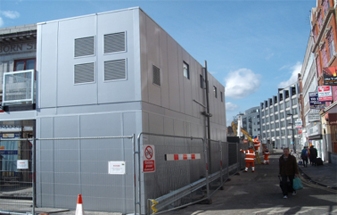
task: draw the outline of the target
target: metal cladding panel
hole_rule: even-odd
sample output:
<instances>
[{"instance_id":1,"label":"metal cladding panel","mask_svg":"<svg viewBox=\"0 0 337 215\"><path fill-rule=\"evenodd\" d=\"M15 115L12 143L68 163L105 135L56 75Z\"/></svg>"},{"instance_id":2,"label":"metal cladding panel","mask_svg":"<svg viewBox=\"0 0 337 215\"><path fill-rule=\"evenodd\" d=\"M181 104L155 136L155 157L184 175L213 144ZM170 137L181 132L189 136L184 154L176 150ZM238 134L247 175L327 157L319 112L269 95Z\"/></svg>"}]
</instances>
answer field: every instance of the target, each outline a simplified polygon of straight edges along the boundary
<instances>
[{"instance_id":1,"label":"metal cladding panel","mask_svg":"<svg viewBox=\"0 0 337 215\"><path fill-rule=\"evenodd\" d=\"M97 102L97 96L96 77L94 77L94 82L79 84L75 84L75 79L74 71L75 65L79 65L87 63L93 63L95 69L96 63L96 54L78 57L75 57L75 40L77 39L89 37L94 37L93 41L95 44L96 38L96 16L86 16L84 17L58 21L58 26L57 71L57 101L59 106L75 105L94 104Z\"/></svg>"},{"instance_id":2,"label":"metal cladding panel","mask_svg":"<svg viewBox=\"0 0 337 215\"><path fill-rule=\"evenodd\" d=\"M145 33L146 37L146 45L145 50L147 51L143 53L142 57L148 60L145 62L146 66L142 72L146 74L147 78L147 83L148 97L143 99L149 102L157 105L162 107L161 100L161 96L163 92L162 85L166 85L163 78L163 73L166 72L161 61L162 53L159 45L162 33L161 34L162 29L151 19L148 16L146 19L146 25L144 26L146 31ZM154 84L153 66L159 68L160 79L160 84ZM164 39L166 38L161 38Z\"/></svg>"},{"instance_id":3,"label":"metal cladding panel","mask_svg":"<svg viewBox=\"0 0 337 215\"><path fill-rule=\"evenodd\" d=\"M155 172L144 174L144 199L155 199L177 189L196 181L205 176L205 163L203 151L203 143L201 139L190 139L144 135L143 141L147 144L154 145L155 152L156 170ZM183 154L185 153L196 153L200 154L200 159L192 160L169 161L165 160L165 154Z\"/></svg>"},{"instance_id":4,"label":"metal cladding panel","mask_svg":"<svg viewBox=\"0 0 337 215\"><path fill-rule=\"evenodd\" d=\"M37 106L38 108L51 107L55 107L57 103L56 95L57 85L57 51L58 37L57 39L58 23L51 23L49 24L41 24L37 26L37 60L36 66L37 74L37 91L39 96L36 98L38 99Z\"/></svg>"},{"instance_id":5,"label":"metal cladding panel","mask_svg":"<svg viewBox=\"0 0 337 215\"><path fill-rule=\"evenodd\" d=\"M137 101L141 100L140 96L139 29L139 8L134 9L108 12L43 23L39 24L38 29L39 29L38 54L40 61L38 64L40 79L41 90L39 91L40 97L41 108L81 105L92 105L104 103ZM122 78L113 80L105 78L105 74L107 62L113 62L116 61L121 61L125 62L125 75L120 75L122 71L117 71ZM118 51L104 53L108 50L115 50L106 48L104 39L106 35L116 34L125 35L125 42L122 38L118 38L119 42L124 42L125 50L118 49ZM116 69L116 67L109 67L109 75L113 75L111 69ZM110 20L123 20L123 22L112 21ZM91 68L82 65L90 65ZM110 40L108 45L112 45ZM119 70L124 68L118 67Z\"/></svg>"},{"instance_id":6,"label":"metal cladding panel","mask_svg":"<svg viewBox=\"0 0 337 215\"><path fill-rule=\"evenodd\" d=\"M139 34L138 30L139 26L139 12L138 8L133 10L129 10L112 13L104 13L97 16L97 61L98 99L98 103L117 102L140 100L140 67L139 60L140 56L139 38ZM104 77L104 62L111 61L113 60L125 60L125 79L107 80ZM104 35L108 35L114 33L121 33L123 32L125 36L125 51L120 51L104 53L104 45L107 43L104 40ZM124 20L121 22L116 20Z\"/></svg>"},{"instance_id":7,"label":"metal cladding panel","mask_svg":"<svg viewBox=\"0 0 337 215\"><path fill-rule=\"evenodd\" d=\"M179 63L177 54L171 54L169 55L168 56L168 83L170 84L169 89L169 104L168 108L174 111L181 111L180 97L183 95L179 92L181 92L181 89L179 83L179 67ZM171 53L177 53L178 51L178 45L170 36L168 39L168 52Z\"/></svg>"}]
</instances>

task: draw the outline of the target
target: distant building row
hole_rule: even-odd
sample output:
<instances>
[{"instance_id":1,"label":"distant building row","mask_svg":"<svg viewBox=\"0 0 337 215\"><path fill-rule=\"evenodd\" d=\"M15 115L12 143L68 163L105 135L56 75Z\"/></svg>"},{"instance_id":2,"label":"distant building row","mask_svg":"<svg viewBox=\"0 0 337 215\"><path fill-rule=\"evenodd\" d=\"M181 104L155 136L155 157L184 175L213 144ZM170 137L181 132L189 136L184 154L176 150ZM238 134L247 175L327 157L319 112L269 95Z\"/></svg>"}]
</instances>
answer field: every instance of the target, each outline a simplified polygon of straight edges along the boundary
<instances>
[{"instance_id":1,"label":"distant building row","mask_svg":"<svg viewBox=\"0 0 337 215\"><path fill-rule=\"evenodd\" d=\"M262 142L272 144L278 148L287 146L298 152L305 146L312 145L317 148L319 157L326 161L337 163L337 56L336 48L337 42L337 17L336 0L317 0L316 5L312 10L311 15L311 28L306 51L302 66L301 72L298 76L298 81L292 85L279 90L276 95L261 102L259 107L254 109L259 112L257 121L260 125L260 131L259 135ZM249 109L243 117L243 126L250 134L255 135L254 131L249 129L254 125L249 119L253 117Z\"/></svg>"}]
</instances>

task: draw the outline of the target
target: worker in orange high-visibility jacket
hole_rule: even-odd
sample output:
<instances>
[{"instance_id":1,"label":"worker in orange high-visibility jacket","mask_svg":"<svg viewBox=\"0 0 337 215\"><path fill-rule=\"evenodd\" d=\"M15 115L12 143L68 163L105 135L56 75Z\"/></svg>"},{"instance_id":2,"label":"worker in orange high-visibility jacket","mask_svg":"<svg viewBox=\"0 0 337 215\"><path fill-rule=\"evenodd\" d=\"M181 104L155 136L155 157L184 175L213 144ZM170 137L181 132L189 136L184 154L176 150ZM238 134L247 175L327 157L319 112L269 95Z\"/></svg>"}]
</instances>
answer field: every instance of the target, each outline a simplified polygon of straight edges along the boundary
<instances>
[{"instance_id":1,"label":"worker in orange high-visibility jacket","mask_svg":"<svg viewBox=\"0 0 337 215\"><path fill-rule=\"evenodd\" d=\"M256 135L254 139L253 138L254 147L255 151L258 151L260 146L261 145L258 137Z\"/></svg>"},{"instance_id":2,"label":"worker in orange high-visibility jacket","mask_svg":"<svg viewBox=\"0 0 337 215\"><path fill-rule=\"evenodd\" d=\"M241 152L245 154L245 160L246 166L244 172L247 172L249 167L251 166L252 170L253 173L255 170L255 154L254 150L252 146L250 146L249 149L245 150L240 149Z\"/></svg>"},{"instance_id":3,"label":"worker in orange high-visibility jacket","mask_svg":"<svg viewBox=\"0 0 337 215\"><path fill-rule=\"evenodd\" d=\"M270 153L267 147L265 146L264 145L263 156L264 154L264 159L263 164L269 164L269 157Z\"/></svg>"}]
</instances>

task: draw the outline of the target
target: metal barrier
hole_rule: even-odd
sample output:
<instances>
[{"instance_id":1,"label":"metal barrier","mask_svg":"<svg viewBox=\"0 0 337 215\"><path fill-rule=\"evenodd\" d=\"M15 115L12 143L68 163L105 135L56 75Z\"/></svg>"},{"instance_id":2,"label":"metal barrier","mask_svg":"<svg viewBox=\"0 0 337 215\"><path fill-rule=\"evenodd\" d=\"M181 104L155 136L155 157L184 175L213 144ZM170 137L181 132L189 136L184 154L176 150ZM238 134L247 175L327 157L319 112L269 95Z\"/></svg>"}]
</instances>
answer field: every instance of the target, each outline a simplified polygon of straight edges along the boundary
<instances>
[{"instance_id":1,"label":"metal barrier","mask_svg":"<svg viewBox=\"0 0 337 215\"><path fill-rule=\"evenodd\" d=\"M143 132L138 135L136 143L135 135L125 136L42 138L30 139L11 139L1 140L0 147L9 149L9 141L21 142L16 157L3 156L11 152L2 151L0 163L1 195L9 194L2 192L8 184L4 183L11 176L19 176L20 171L21 181L16 178L16 186L11 186L11 193L21 200L26 190L24 186L29 185L29 198L25 201L17 202L16 208L22 208L24 204L31 204L31 213L35 214L35 207L45 207L75 209L74 201L80 192L86 199L86 210L111 211L127 214L154 214L172 210L202 201L210 203L212 195L223 186L228 177L241 169L242 163L242 156L239 152L239 144L216 141L210 141L211 158L208 158L208 148L204 138L168 135L161 135ZM18 211L13 209L13 205L4 208L5 201L1 201L0 212L13 214ZM119 169L113 169L114 164L125 167ZM18 169L8 169L14 163ZM153 162L146 157L152 153ZM26 149L22 146L29 143L30 147ZM144 149L149 146L154 151ZM8 174L9 170L16 172ZM11 159L11 165L7 163ZM19 192L13 192L15 188Z\"/></svg>"},{"instance_id":2,"label":"metal barrier","mask_svg":"<svg viewBox=\"0 0 337 215\"><path fill-rule=\"evenodd\" d=\"M12 210L13 206L19 208L21 207L23 203L31 205L34 199L34 185L33 181L34 175L34 140L25 138L2 138L0 141L0 199L1 197L0 213L2 214ZM5 200L10 198L10 202Z\"/></svg>"},{"instance_id":3,"label":"metal barrier","mask_svg":"<svg viewBox=\"0 0 337 215\"><path fill-rule=\"evenodd\" d=\"M137 201L139 214L158 214L169 211L202 201L211 202L211 197L217 190L222 189L223 184L228 178L230 173L235 174L240 168L238 161L239 151L238 147L236 143L226 143L218 141L211 141L211 152L210 163L208 163L208 149L203 138L167 135L161 135L150 133L140 133L137 138L138 148L138 162L141 163L146 159L143 154L144 147L150 146L154 149L156 169L155 171L147 172L139 166L138 173L138 197ZM192 154L200 154L200 159L187 159ZM172 155L175 156L175 160L168 160L167 157ZM142 205L146 201L146 208ZM233 159L229 155L234 155Z\"/></svg>"},{"instance_id":4,"label":"metal barrier","mask_svg":"<svg viewBox=\"0 0 337 215\"><path fill-rule=\"evenodd\" d=\"M132 213L136 210L133 206L135 201L133 191L136 190L136 185L133 179L135 178L134 157L135 135L128 136L112 136L69 138L41 138L37 139L37 187L36 191L37 195L37 206L75 209L74 200L80 192L86 200L86 210L113 211L127 213Z\"/></svg>"},{"instance_id":5,"label":"metal barrier","mask_svg":"<svg viewBox=\"0 0 337 215\"><path fill-rule=\"evenodd\" d=\"M138 171L138 186L139 193L138 197L139 213L142 214L148 214L152 211L157 211L156 206L157 205L161 207L162 202L155 202L149 207L145 207L147 199L155 199L158 197L171 193L170 200L166 200L165 207L175 205L177 201L190 201L187 199L180 199L183 197L193 193L189 192L185 195L175 195L180 188L182 193L187 190L182 187L188 186L202 178L208 179L208 169L205 167L208 165L206 157L206 146L203 138L195 137L178 136L170 135L162 135L144 132L139 134L137 139L139 156L138 161L139 163L146 162L146 158L144 158L144 148L151 145L154 149L156 170L151 171L144 170L144 165L140 165ZM209 190L207 182L206 189L207 196L209 196ZM143 150L140 149L142 145Z\"/></svg>"}]
</instances>

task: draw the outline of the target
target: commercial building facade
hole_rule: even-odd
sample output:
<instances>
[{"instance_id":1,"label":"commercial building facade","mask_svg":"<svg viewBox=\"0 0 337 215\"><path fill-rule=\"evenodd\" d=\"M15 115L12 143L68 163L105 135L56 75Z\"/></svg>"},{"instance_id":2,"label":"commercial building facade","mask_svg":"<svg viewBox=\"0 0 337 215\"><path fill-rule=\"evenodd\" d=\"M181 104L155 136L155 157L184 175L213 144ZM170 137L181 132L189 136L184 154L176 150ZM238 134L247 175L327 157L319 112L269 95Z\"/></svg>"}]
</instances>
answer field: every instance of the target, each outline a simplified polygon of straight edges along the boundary
<instances>
[{"instance_id":1,"label":"commercial building facade","mask_svg":"<svg viewBox=\"0 0 337 215\"><path fill-rule=\"evenodd\" d=\"M322 129L321 130L323 137L324 146L326 146L326 151L328 152L329 160L334 163L337 163L337 142L336 138L337 124L337 88L336 84L328 80L333 80L333 78L337 64L336 53L337 30L336 21L336 2L333 0L317 0L316 7L312 9L311 16L311 31L313 39L313 43L312 51L315 56L316 67L317 71L318 91L322 96L325 92L328 97L322 98L324 97L318 98L326 104L320 111Z\"/></svg>"},{"instance_id":2,"label":"commercial building facade","mask_svg":"<svg viewBox=\"0 0 337 215\"><path fill-rule=\"evenodd\" d=\"M271 143L274 147L278 148L287 147L295 151L301 147L298 137L298 130L295 123L300 119L299 108L298 102L299 96L298 86L296 82L294 84L284 88L278 90L277 94L271 98L260 103L261 113L261 131L262 135L261 139L263 143Z\"/></svg>"},{"instance_id":3,"label":"commercial building facade","mask_svg":"<svg viewBox=\"0 0 337 215\"><path fill-rule=\"evenodd\" d=\"M242 127L250 134L252 138L256 136L260 138L261 137L260 128L261 127L260 122L260 108L258 105L257 107L253 107L245 111L244 115L242 117Z\"/></svg>"},{"instance_id":4,"label":"commercial building facade","mask_svg":"<svg viewBox=\"0 0 337 215\"><path fill-rule=\"evenodd\" d=\"M3 95L4 112L0 116L2 124L13 123L31 122L32 131L29 137L35 138L36 162L36 182L37 206L74 208L73 198L79 193L84 193L90 201L86 205L88 210L134 212L135 172L133 146L121 139L98 139L102 137L117 137L149 133L140 138L140 146L158 144L158 139L151 137L151 134L206 138L206 126L209 130L208 136L213 140L226 141L226 126L224 98L224 87L212 76L168 34L139 8L129 9L107 12L40 23L32 27L36 33L36 51L24 54L23 59L36 59L36 69L23 67L22 72L34 82L33 86L26 84L34 91L32 99L25 94L29 101L21 99L5 102ZM160 177L163 187L169 187L170 172L158 172L151 174L143 173L138 176L141 188L148 191L139 198L144 212L147 199L157 197L163 190L154 189L153 185ZM105 155L107 160L124 161L127 166L124 176L107 174L108 162L99 162ZM185 184L204 176L204 172L197 172L194 176L179 175ZM2 62L4 77L9 73L15 75L15 67L7 66ZM184 148L171 147L168 142L163 143L167 150L175 148L176 152L187 153ZM206 95L209 102L209 111L212 115L208 124L206 119ZM14 65L19 57L6 55L8 61ZM92 153L100 147L100 156ZM95 175L99 175L99 182L95 180ZM98 183L100 189L92 189ZM88 137L97 138L93 140L83 139ZM209 92L207 96L205 89L207 85ZM1 32L9 38L11 35ZM12 88L8 87L9 96ZM6 82L14 79L8 78ZM68 158L73 157L73 161Z\"/></svg>"}]
</instances>

